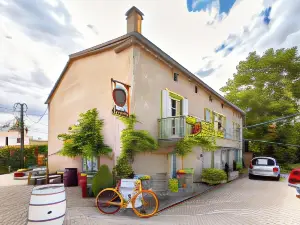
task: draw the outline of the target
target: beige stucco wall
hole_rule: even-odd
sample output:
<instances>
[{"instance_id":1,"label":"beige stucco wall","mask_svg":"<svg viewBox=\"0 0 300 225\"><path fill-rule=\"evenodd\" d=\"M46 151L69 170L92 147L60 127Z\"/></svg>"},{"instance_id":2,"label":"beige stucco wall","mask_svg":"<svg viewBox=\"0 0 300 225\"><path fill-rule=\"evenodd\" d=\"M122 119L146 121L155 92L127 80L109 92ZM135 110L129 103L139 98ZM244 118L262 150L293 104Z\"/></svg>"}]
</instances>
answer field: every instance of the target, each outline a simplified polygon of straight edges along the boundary
<instances>
[{"instance_id":1,"label":"beige stucco wall","mask_svg":"<svg viewBox=\"0 0 300 225\"><path fill-rule=\"evenodd\" d=\"M168 155L166 154L162 154L144 153L140 153L135 155L133 164L132 165L133 169L135 173L144 174L150 175L151 176L157 173L169 172L168 171Z\"/></svg>"},{"instance_id":2,"label":"beige stucco wall","mask_svg":"<svg viewBox=\"0 0 300 225\"><path fill-rule=\"evenodd\" d=\"M237 116L238 112L232 108L228 106L221 107L221 101L214 96L212 102L209 101L209 92L197 85L198 89L198 93L194 93L196 82L191 82L179 71L170 67L145 50L136 45L133 50L134 63L133 72L133 81L132 111L137 115L140 122L136 128L148 130L156 139L158 136L158 120L161 116L161 91L167 88L172 91L181 95L188 99L188 114L204 119L204 109L207 108L211 109L226 116L227 120L238 123L242 126L242 119ZM202 152L201 149L197 149L184 158L184 167L191 167L195 169L195 174L194 179L199 180L203 168L211 168L211 152L203 152L203 158L198 158ZM240 142L228 139L217 139L217 145L224 147L241 148ZM136 160L135 164L136 168L142 167L145 159ZM173 79L173 72L179 72L179 81L174 83ZM177 169L181 169L181 161L179 157L177 157ZM218 163L220 165L220 158L221 154L219 150L216 154ZM151 168L156 168L157 163L153 163ZM170 160L168 160L168 170L170 170Z\"/></svg>"},{"instance_id":3,"label":"beige stucco wall","mask_svg":"<svg viewBox=\"0 0 300 225\"><path fill-rule=\"evenodd\" d=\"M133 110L139 118L142 124L137 125L141 128L149 130L152 135L156 137L158 136L157 125L157 121L161 115L161 91L167 88L172 91L181 95L188 99L188 110L189 114L204 119L204 108L212 109L226 116L227 120L242 124L242 119L232 113L237 113L237 111L228 106L221 107L221 101L213 97L213 102L208 101L210 93L198 85L198 93L194 93L195 82L190 82L179 70L179 81L177 82L173 81L173 72L178 72L178 70L171 68L140 47L135 46L133 52L135 65L133 69L134 76L133 101ZM229 147L237 147L238 142L230 140L223 139L221 140L217 140L217 145Z\"/></svg>"},{"instance_id":4,"label":"beige stucco wall","mask_svg":"<svg viewBox=\"0 0 300 225\"><path fill-rule=\"evenodd\" d=\"M228 106L221 107L221 101L213 97L213 102L209 102L209 93L198 85L198 93L194 93L195 82L190 82L181 72L171 68L140 47L135 46L116 54L113 50L104 52L75 61L71 65L53 97L49 106L49 155L61 150L62 142L57 139L57 135L61 133L67 132L68 127L76 122L79 114L95 107L99 109L100 118L104 120L105 125L103 131L105 143L112 147L117 158L120 152L120 133L125 126L111 113L113 105L111 90L111 78L131 85L131 102L130 109L131 113L135 113L141 123L137 124L136 128L141 129L148 130L154 138L158 138L158 121L161 111L161 91L166 88L183 96L189 100L189 114L204 119L204 108L210 108L226 116L228 120L241 123L241 119L234 115L234 110ZM169 172L170 164L169 157L165 155L150 154L146 156L143 154L137 154L133 166L135 172L140 173L152 174L158 172ZM81 170L82 168L80 157L72 159L55 155L49 157L49 168L51 172L69 167L75 167ZM211 153L204 153L203 159L198 159L201 151L198 149L184 159L184 167L192 167L201 174L201 168L210 167L211 159ZM221 139L217 141L217 145L227 147L241 147L237 141ZM174 83L173 79L173 72L179 72L179 81ZM104 162L112 168L114 164L110 159L105 158ZM181 168L181 162L179 157L177 160L177 168Z\"/></svg>"},{"instance_id":5,"label":"beige stucco wall","mask_svg":"<svg viewBox=\"0 0 300 225\"><path fill-rule=\"evenodd\" d=\"M49 107L49 155L50 155L60 150L62 146L62 142L57 139L58 134L67 132L69 126L77 122L79 114L93 108L97 108L101 119L104 119L104 127L103 132L105 143L111 147L114 151L117 157L120 151L120 133L124 126L122 122L112 115L112 109L113 105L111 85L111 78L131 85L132 73L132 49L128 49L118 54L111 50L95 55L89 56L73 62L67 71L51 101ZM73 159L56 155L49 156L49 168L51 172L69 167L75 167L81 170L82 166L80 157ZM113 164L107 159L105 161L112 169Z\"/></svg>"}]
</instances>

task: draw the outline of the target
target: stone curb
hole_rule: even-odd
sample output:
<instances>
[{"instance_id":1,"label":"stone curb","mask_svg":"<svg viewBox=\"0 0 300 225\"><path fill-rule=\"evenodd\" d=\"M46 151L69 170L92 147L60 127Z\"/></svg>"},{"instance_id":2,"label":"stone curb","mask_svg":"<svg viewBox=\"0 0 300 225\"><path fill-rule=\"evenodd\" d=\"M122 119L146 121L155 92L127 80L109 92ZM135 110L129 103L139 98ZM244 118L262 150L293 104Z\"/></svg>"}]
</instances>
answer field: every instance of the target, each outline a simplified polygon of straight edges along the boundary
<instances>
[{"instance_id":1,"label":"stone curb","mask_svg":"<svg viewBox=\"0 0 300 225\"><path fill-rule=\"evenodd\" d=\"M238 178L233 180L226 183L222 183L215 186L213 186L210 188L201 193L193 195L194 196L188 197L186 199L176 202L175 203L168 206L159 210L157 213L157 215L158 215L165 210L166 210L172 207L176 206L189 200L195 198L199 196L207 193L222 186L240 179L244 178L248 176L248 173L244 174L241 174Z\"/></svg>"}]
</instances>

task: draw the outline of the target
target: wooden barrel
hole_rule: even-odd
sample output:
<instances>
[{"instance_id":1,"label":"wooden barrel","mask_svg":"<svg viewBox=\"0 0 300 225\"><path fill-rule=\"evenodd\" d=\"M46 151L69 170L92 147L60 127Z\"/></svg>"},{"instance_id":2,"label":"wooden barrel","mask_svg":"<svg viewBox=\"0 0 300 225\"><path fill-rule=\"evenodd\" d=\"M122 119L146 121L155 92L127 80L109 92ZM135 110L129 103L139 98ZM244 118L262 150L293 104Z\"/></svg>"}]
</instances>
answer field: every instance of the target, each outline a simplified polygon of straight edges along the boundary
<instances>
[{"instance_id":1,"label":"wooden barrel","mask_svg":"<svg viewBox=\"0 0 300 225\"><path fill-rule=\"evenodd\" d=\"M78 168L65 168L63 179L65 188L66 187L75 186L78 186L77 169Z\"/></svg>"},{"instance_id":2,"label":"wooden barrel","mask_svg":"<svg viewBox=\"0 0 300 225\"><path fill-rule=\"evenodd\" d=\"M35 187L33 188L29 206L28 219L28 225L42 224L49 225L61 225L63 224L66 211L66 198L65 189L63 184L49 184L51 185L46 185Z\"/></svg>"}]
</instances>

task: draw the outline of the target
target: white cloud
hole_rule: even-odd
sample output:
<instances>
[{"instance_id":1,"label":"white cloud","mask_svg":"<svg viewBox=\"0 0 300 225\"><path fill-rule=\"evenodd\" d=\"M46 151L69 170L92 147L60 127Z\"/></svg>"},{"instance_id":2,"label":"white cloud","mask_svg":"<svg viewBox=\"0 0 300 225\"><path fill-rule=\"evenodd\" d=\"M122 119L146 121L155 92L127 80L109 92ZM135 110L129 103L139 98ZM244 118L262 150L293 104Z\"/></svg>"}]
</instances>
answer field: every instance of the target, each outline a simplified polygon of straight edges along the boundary
<instances>
[{"instance_id":1,"label":"white cloud","mask_svg":"<svg viewBox=\"0 0 300 225\"><path fill-rule=\"evenodd\" d=\"M270 15L270 21L269 25L264 24L263 18L259 16L261 10L258 10L254 16L254 18L243 25L247 26L245 31L235 36L234 40L236 41L237 45L231 54L226 57L222 56L220 58L220 53L213 53L210 59L212 62L206 64L204 67L210 69L212 64L216 67L222 65L220 68L218 68L208 77L202 79L209 84L211 84L214 89L220 92L219 89L224 86L228 78L232 78L233 73L235 73L238 62L245 59L250 51L255 51L259 54L261 54L269 48L279 49L280 48L288 48L296 46L300 47L300 26L298 21L300 21L300 16L299 12L300 8L300 0L296 0L287 5L285 0L278 0L276 1L266 1L262 2L263 9L272 5L272 9ZM231 18L232 14L228 17Z\"/></svg>"},{"instance_id":2,"label":"white cloud","mask_svg":"<svg viewBox=\"0 0 300 225\"><path fill-rule=\"evenodd\" d=\"M5 87L0 87L0 104L11 105L16 102L26 102L28 106L41 115L47 106L43 104L63 68L73 47L77 49L90 47L120 36L126 33L126 27L125 12L133 5L137 7L145 14L142 27L142 34L192 72L213 70L210 76L203 79L217 91L232 75L238 62L247 56L248 52L255 50L262 52L267 47L289 47L299 44L300 37L298 21L300 22L299 13L300 0L291 1L288 5L284 0L237 0L233 7L228 15L224 15L209 26L207 24L216 13L217 5L207 12L195 12L189 13L187 9L186 0L149 0L79 1L63 1L63 5L59 0L45 0L44 7L26 8L22 15L27 15L26 20L22 17L16 17L12 20L8 13L0 15L0 80L6 80ZM263 25L262 19L257 17L262 10L273 3L273 7L270 15L271 21L270 26ZM225 51L215 53L215 49L227 40L227 46L235 46L233 51L225 57ZM0 0L0 9L6 11L8 3L17 1ZM42 10L49 13L48 22L42 21L40 16ZM29 85L36 88L21 87L21 82L30 79ZM45 78L37 79L37 72L44 74ZM39 20L36 26L30 26L30 21ZM51 87L45 88L48 79L52 82ZM39 34L35 38L33 34Z\"/></svg>"}]
</instances>

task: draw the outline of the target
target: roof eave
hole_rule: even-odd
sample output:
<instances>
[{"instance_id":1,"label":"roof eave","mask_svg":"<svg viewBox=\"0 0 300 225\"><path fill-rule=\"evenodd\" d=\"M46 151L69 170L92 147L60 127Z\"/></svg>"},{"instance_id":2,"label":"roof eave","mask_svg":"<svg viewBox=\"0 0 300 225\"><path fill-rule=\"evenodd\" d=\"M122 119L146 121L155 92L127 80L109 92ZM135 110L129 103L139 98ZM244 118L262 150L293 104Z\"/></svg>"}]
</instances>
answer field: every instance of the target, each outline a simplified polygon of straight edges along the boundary
<instances>
[{"instance_id":1,"label":"roof eave","mask_svg":"<svg viewBox=\"0 0 300 225\"><path fill-rule=\"evenodd\" d=\"M121 42L130 37L132 33L128 33L128 34L122 36L95 46L69 55L69 59L59 77L51 91L45 103L45 104L49 104L52 97L59 84L62 79L63 76L67 69L70 64L71 60L88 55L88 54L95 53L98 51L103 50L103 49L119 42Z\"/></svg>"},{"instance_id":2,"label":"roof eave","mask_svg":"<svg viewBox=\"0 0 300 225\"><path fill-rule=\"evenodd\" d=\"M205 83L198 77L192 73L167 54L164 52L154 44L145 37L139 33L135 32L131 34L144 44L146 45L157 53L166 61L173 65L186 74L191 78L197 82L209 91L213 93L216 96L238 111L243 115L245 115L245 112L241 109L230 102L217 92Z\"/></svg>"}]
</instances>

